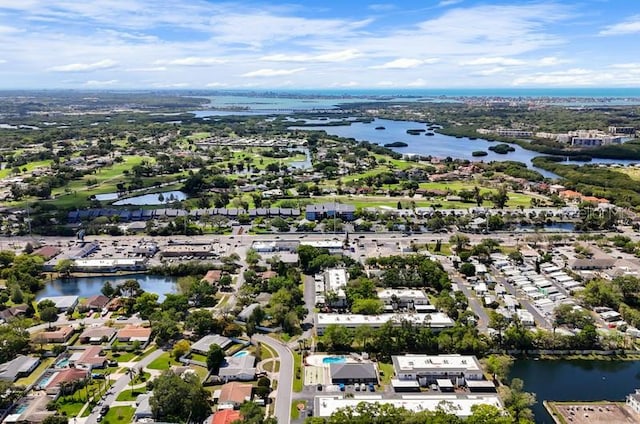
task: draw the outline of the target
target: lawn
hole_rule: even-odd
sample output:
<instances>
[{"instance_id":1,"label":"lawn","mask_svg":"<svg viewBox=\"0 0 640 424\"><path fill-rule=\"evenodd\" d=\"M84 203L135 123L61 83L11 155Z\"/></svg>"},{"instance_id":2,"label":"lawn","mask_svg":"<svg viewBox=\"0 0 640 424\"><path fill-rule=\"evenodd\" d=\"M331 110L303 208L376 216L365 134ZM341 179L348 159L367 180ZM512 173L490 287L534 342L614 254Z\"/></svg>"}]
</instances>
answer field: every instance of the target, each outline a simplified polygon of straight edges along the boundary
<instances>
[{"instance_id":1,"label":"lawn","mask_svg":"<svg viewBox=\"0 0 640 424\"><path fill-rule=\"evenodd\" d=\"M302 367L302 359L300 353L296 352L293 352L294 362L294 369L293 392L301 392L303 388L303 381L304 371Z\"/></svg>"},{"instance_id":2,"label":"lawn","mask_svg":"<svg viewBox=\"0 0 640 424\"><path fill-rule=\"evenodd\" d=\"M193 353L190 355L190 359L201 362L206 363L207 359L208 358L204 355Z\"/></svg>"},{"instance_id":3,"label":"lawn","mask_svg":"<svg viewBox=\"0 0 640 424\"><path fill-rule=\"evenodd\" d=\"M394 368L392 364L380 362L379 361L378 365L381 375L381 384L386 385L390 384L392 378L394 373Z\"/></svg>"},{"instance_id":4,"label":"lawn","mask_svg":"<svg viewBox=\"0 0 640 424\"><path fill-rule=\"evenodd\" d=\"M279 372L280 366L280 362L276 360L277 361L272 361L267 363L263 365L264 370L268 372Z\"/></svg>"},{"instance_id":5,"label":"lawn","mask_svg":"<svg viewBox=\"0 0 640 424\"><path fill-rule=\"evenodd\" d=\"M46 160L40 161L30 162L26 164L19 167L21 169L26 168L28 172L32 171L37 168L42 167L50 167L52 160ZM8 167L0 170L0 178L4 178L10 176L12 172L13 167Z\"/></svg>"},{"instance_id":6,"label":"lawn","mask_svg":"<svg viewBox=\"0 0 640 424\"><path fill-rule=\"evenodd\" d=\"M291 404L291 419L294 420L299 419L299 412L300 412L297 405L302 404L306 407L307 401L305 400L293 400Z\"/></svg>"},{"instance_id":7,"label":"lawn","mask_svg":"<svg viewBox=\"0 0 640 424\"><path fill-rule=\"evenodd\" d=\"M135 361L139 361L143 359L155 351L158 347L155 345L153 345L142 353L142 354L135 358L134 359Z\"/></svg>"},{"instance_id":8,"label":"lawn","mask_svg":"<svg viewBox=\"0 0 640 424\"><path fill-rule=\"evenodd\" d=\"M151 369L160 370L167 370L173 365L181 365L180 363L172 358L170 352L165 352L159 357L150 363L147 368Z\"/></svg>"},{"instance_id":9,"label":"lawn","mask_svg":"<svg viewBox=\"0 0 640 424\"><path fill-rule=\"evenodd\" d=\"M129 362L133 360L137 355L133 352L110 352L108 356L112 359L113 359L119 362L119 363L124 362Z\"/></svg>"},{"instance_id":10,"label":"lawn","mask_svg":"<svg viewBox=\"0 0 640 424\"><path fill-rule=\"evenodd\" d=\"M18 379L15 384L18 386L28 386L35 383L45 370L51 366L56 358L45 358L40 364L29 376Z\"/></svg>"},{"instance_id":11,"label":"lawn","mask_svg":"<svg viewBox=\"0 0 640 424\"><path fill-rule=\"evenodd\" d=\"M133 390L130 389L122 391L118 396L116 400L117 401L135 401L140 394L148 393L147 392L146 387L142 387L142 388L133 389Z\"/></svg>"},{"instance_id":12,"label":"lawn","mask_svg":"<svg viewBox=\"0 0 640 424\"><path fill-rule=\"evenodd\" d=\"M126 406L118 406L110 409L104 417L102 422L108 424L119 424L117 423L127 424L131 422L135 412L135 408Z\"/></svg>"},{"instance_id":13,"label":"lawn","mask_svg":"<svg viewBox=\"0 0 640 424\"><path fill-rule=\"evenodd\" d=\"M75 417L78 415L85 403L81 401L74 401L70 399L68 401L64 400L58 400L56 403L56 408L59 413L68 417Z\"/></svg>"}]
</instances>

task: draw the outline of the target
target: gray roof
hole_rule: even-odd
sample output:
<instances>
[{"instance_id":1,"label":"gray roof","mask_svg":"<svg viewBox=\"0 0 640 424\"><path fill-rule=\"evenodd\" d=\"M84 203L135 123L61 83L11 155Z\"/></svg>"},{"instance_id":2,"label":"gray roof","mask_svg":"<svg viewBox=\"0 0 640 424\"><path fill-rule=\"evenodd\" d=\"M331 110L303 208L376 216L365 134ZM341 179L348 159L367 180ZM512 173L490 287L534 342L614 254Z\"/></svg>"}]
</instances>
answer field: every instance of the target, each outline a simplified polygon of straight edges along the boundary
<instances>
[{"instance_id":1,"label":"gray roof","mask_svg":"<svg viewBox=\"0 0 640 424\"><path fill-rule=\"evenodd\" d=\"M49 300L53 302L58 309L67 309L72 307L76 305L78 301L79 297L77 296L51 296L49 297L45 297L38 300L38 304L39 303L45 300Z\"/></svg>"},{"instance_id":2,"label":"gray roof","mask_svg":"<svg viewBox=\"0 0 640 424\"><path fill-rule=\"evenodd\" d=\"M153 392L142 394L137 397L136 402L136 409L134 415L135 419L144 418L149 418L153 416L153 415L149 400L150 400L152 393Z\"/></svg>"},{"instance_id":3,"label":"gray roof","mask_svg":"<svg viewBox=\"0 0 640 424\"><path fill-rule=\"evenodd\" d=\"M249 354L241 357L226 357L224 362L219 371L219 376L222 377L236 375L245 372L255 372L255 368L254 366L256 358L252 355Z\"/></svg>"},{"instance_id":4,"label":"gray roof","mask_svg":"<svg viewBox=\"0 0 640 424\"><path fill-rule=\"evenodd\" d=\"M10 361L0 365L0 380L8 381L12 382L16 380L17 376L21 373L26 373L41 361L37 358L21 355L17 356L17 357Z\"/></svg>"},{"instance_id":5,"label":"gray roof","mask_svg":"<svg viewBox=\"0 0 640 424\"><path fill-rule=\"evenodd\" d=\"M306 212L319 212L336 211L340 213L349 212L355 212L355 206L350 204L332 203L324 203L326 204L306 205Z\"/></svg>"},{"instance_id":6,"label":"gray roof","mask_svg":"<svg viewBox=\"0 0 640 424\"><path fill-rule=\"evenodd\" d=\"M377 372L374 364L370 363L330 363L330 374L332 379L347 379L359 380L366 379L377 379Z\"/></svg>"},{"instance_id":7,"label":"gray roof","mask_svg":"<svg viewBox=\"0 0 640 424\"><path fill-rule=\"evenodd\" d=\"M211 334L203 337L191 346L191 350L205 353L209 351L210 346L214 344L218 344L223 349L230 345L232 342L229 338L219 335Z\"/></svg>"}]
</instances>

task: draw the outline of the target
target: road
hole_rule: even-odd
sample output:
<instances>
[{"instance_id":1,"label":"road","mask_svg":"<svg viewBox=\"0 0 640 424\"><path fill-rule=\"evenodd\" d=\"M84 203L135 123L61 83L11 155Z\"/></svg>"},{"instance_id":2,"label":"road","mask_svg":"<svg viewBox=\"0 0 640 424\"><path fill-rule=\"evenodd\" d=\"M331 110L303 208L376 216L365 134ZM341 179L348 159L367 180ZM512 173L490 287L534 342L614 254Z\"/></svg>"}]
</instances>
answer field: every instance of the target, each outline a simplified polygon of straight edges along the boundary
<instances>
[{"instance_id":1,"label":"road","mask_svg":"<svg viewBox=\"0 0 640 424\"><path fill-rule=\"evenodd\" d=\"M275 409L275 414L278 424L290 424L290 418L293 388L294 366L294 361L292 353L286 345L270 337L263 335L254 335L253 340L263 343L274 349L279 354L280 366L278 381L278 386L276 394Z\"/></svg>"},{"instance_id":2,"label":"road","mask_svg":"<svg viewBox=\"0 0 640 424\"><path fill-rule=\"evenodd\" d=\"M108 392L109 393L103 402L103 405L111 405L116 399L120 392L126 389L128 384L130 383L130 378L128 374L123 374L115 383ZM142 369L166 352L160 349L157 349L146 357L139 361L135 368ZM97 420L100 415L100 407L95 407L93 412L86 418L85 424L98 424Z\"/></svg>"}]
</instances>

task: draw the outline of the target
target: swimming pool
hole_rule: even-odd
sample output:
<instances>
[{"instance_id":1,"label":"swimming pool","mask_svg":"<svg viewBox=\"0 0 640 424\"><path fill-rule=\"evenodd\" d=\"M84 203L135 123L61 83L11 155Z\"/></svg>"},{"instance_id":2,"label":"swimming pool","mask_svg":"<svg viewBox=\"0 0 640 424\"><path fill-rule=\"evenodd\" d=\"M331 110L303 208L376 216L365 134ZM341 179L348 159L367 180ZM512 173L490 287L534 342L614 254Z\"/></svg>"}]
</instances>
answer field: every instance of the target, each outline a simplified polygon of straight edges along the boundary
<instances>
[{"instance_id":1,"label":"swimming pool","mask_svg":"<svg viewBox=\"0 0 640 424\"><path fill-rule=\"evenodd\" d=\"M62 368L66 367L69 363L69 358L64 358L56 363L56 368Z\"/></svg>"},{"instance_id":2,"label":"swimming pool","mask_svg":"<svg viewBox=\"0 0 640 424\"><path fill-rule=\"evenodd\" d=\"M28 404L20 404L15 407L13 412L11 413L14 414L21 414L28 408Z\"/></svg>"},{"instance_id":3,"label":"swimming pool","mask_svg":"<svg viewBox=\"0 0 640 424\"><path fill-rule=\"evenodd\" d=\"M249 353L248 351L244 350L237 352L233 355L231 356L236 357L243 357L248 355Z\"/></svg>"},{"instance_id":4,"label":"swimming pool","mask_svg":"<svg viewBox=\"0 0 640 424\"><path fill-rule=\"evenodd\" d=\"M322 359L322 363L324 364L341 363L345 363L347 358L343 357L331 356L327 356Z\"/></svg>"},{"instance_id":5,"label":"swimming pool","mask_svg":"<svg viewBox=\"0 0 640 424\"><path fill-rule=\"evenodd\" d=\"M53 377L55 375L52 373L47 375L45 375L38 383L38 387L41 389L47 388L46 387Z\"/></svg>"}]
</instances>

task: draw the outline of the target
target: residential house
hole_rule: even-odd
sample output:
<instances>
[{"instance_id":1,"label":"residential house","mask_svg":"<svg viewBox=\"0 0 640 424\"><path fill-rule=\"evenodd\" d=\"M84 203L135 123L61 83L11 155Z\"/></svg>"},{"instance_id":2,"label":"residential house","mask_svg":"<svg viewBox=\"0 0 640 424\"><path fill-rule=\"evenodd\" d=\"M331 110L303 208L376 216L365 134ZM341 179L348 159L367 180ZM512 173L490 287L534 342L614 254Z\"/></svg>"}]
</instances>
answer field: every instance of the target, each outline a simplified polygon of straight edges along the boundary
<instances>
[{"instance_id":1,"label":"residential house","mask_svg":"<svg viewBox=\"0 0 640 424\"><path fill-rule=\"evenodd\" d=\"M235 382L231 382L223 385L220 389L218 400L219 409L224 408L224 409L237 408L243 403L252 399L252 387L250 384L246 384Z\"/></svg>"},{"instance_id":2,"label":"residential house","mask_svg":"<svg viewBox=\"0 0 640 424\"><path fill-rule=\"evenodd\" d=\"M71 326L62 326L52 331L47 331L36 333L33 337L34 340L39 343L66 343L73 334L75 329Z\"/></svg>"},{"instance_id":3,"label":"residential house","mask_svg":"<svg viewBox=\"0 0 640 424\"><path fill-rule=\"evenodd\" d=\"M221 367L218 374L221 379L226 382L234 380L247 381L255 379L256 372L255 363L256 359L254 355L247 354L247 355L238 357L236 356L226 357L224 362Z\"/></svg>"},{"instance_id":4,"label":"residential house","mask_svg":"<svg viewBox=\"0 0 640 424\"><path fill-rule=\"evenodd\" d=\"M9 382L13 382L20 377L25 377L29 375L37 368L40 363L40 359L28 356L20 355L7 362L0 365L0 380Z\"/></svg>"},{"instance_id":5,"label":"residential house","mask_svg":"<svg viewBox=\"0 0 640 424\"><path fill-rule=\"evenodd\" d=\"M67 384L71 385L71 384L80 382L88 378L89 374L89 370L78 368L68 368L55 372L47 382L44 388L47 394L51 395L55 395L64 390Z\"/></svg>"},{"instance_id":6,"label":"residential house","mask_svg":"<svg viewBox=\"0 0 640 424\"><path fill-rule=\"evenodd\" d=\"M117 331L114 328L101 326L99 327L89 327L84 330L80 335L79 339L82 344L98 344L108 342L113 338Z\"/></svg>"},{"instance_id":7,"label":"residential house","mask_svg":"<svg viewBox=\"0 0 640 424\"><path fill-rule=\"evenodd\" d=\"M134 414L134 419L135 421L151 419L153 418L153 413L150 404L150 399L152 395L152 392L148 393L140 394L136 399L136 408Z\"/></svg>"},{"instance_id":8,"label":"residential house","mask_svg":"<svg viewBox=\"0 0 640 424\"><path fill-rule=\"evenodd\" d=\"M87 311L92 310L97 311L101 310L106 307L110 300L109 298L103 295L98 295L87 298L79 307L79 310L83 311Z\"/></svg>"},{"instance_id":9,"label":"residential house","mask_svg":"<svg viewBox=\"0 0 640 424\"><path fill-rule=\"evenodd\" d=\"M148 343L152 332L151 328L147 327L143 327L135 325L128 325L117 332L117 340L120 342L133 342L137 341L145 345Z\"/></svg>"},{"instance_id":10,"label":"residential house","mask_svg":"<svg viewBox=\"0 0 640 424\"><path fill-rule=\"evenodd\" d=\"M236 421L242 421L242 416L240 412L236 410L230 409L223 409L225 410L220 410L215 413L212 418L211 424L231 424Z\"/></svg>"},{"instance_id":11,"label":"residential house","mask_svg":"<svg viewBox=\"0 0 640 424\"><path fill-rule=\"evenodd\" d=\"M39 299L38 304L46 300L53 302L59 313L65 313L71 311L73 311L78 304L79 298L78 296L52 296L50 297L46 297Z\"/></svg>"},{"instance_id":12,"label":"residential house","mask_svg":"<svg viewBox=\"0 0 640 424\"><path fill-rule=\"evenodd\" d=\"M196 342L191 346L191 352L198 353L198 354L207 355L208 352L211 345L215 344L219 345L222 349L226 349L233 342L229 338L219 335L214 334L210 334L203 337Z\"/></svg>"},{"instance_id":13,"label":"residential house","mask_svg":"<svg viewBox=\"0 0 640 424\"><path fill-rule=\"evenodd\" d=\"M74 365L78 368L83 368L91 370L97 368L105 368L108 361L106 357L103 353L103 349L98 346L93 346L88 348L83 351L73 353L69 359L69 363Z\"/></svg>"}]
</instances>

